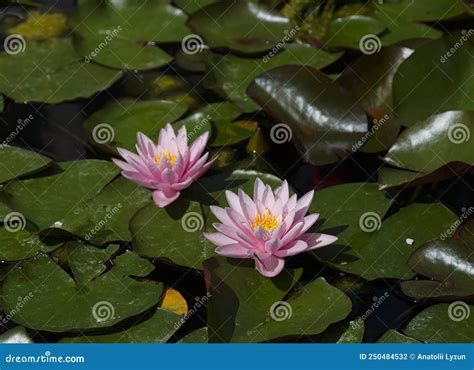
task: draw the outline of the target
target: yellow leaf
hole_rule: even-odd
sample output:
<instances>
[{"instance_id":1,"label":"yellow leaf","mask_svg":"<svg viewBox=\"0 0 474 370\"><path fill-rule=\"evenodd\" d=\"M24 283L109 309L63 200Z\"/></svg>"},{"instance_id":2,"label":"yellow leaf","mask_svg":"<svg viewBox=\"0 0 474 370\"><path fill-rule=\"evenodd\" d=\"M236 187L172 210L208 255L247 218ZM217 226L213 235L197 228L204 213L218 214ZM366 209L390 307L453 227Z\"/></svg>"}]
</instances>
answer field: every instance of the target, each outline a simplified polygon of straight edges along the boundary
<instances>
[{"instance_id":1,"label":"yellow leaf","mask_svg":"<svg viewBox=\"0 0 474 370\"><path fill-rule=\"evenodd\" d=\"M25 21L9 29L7 33L20 35L28 39L43 40L63 35L67 28L67 19L65 15L61 13L50 13L30 12Z\"/></svg>"},{"instance_id":2,"label":"yellow leaf","mask_svg":"<svg viewBox=\"0 0 474 370\"><path fill-rule=\"evenodd\" d=\"M162 295L160 299L161 303L161 308L165 309L179 315L186 315L188 311L187 303L183 296L177 291L171 288L166 288Z\"/></svg>"}]
</instances>

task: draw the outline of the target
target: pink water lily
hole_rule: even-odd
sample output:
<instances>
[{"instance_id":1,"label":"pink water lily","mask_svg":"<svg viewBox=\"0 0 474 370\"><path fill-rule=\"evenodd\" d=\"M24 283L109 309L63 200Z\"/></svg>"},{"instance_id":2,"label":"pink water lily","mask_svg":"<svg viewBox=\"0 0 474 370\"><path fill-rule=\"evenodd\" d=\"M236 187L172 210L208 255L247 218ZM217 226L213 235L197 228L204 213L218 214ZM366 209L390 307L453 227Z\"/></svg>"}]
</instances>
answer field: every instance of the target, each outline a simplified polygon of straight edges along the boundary
<instances>
[{"instance_id":1,"label":"pink water lily","mask_svg":"<svg viewBox=\"0 0 474 370\"><path fill-rule=\"evenodd\" d=\"M289 189L286 181L274 191L257 177L254 186L253 200L239 188L238 195L230 191L226 191L226 197L230 207L224 209L213 205L210 209L220 222L213 225L218 233L204 233L204 237L217 246L216 253L227 257L240 258L251 258L255 260L256 269L264 276L271 277L278 275L283 269L285 262L284 258L328 245L336 241L337 237L330 235L318 233L305 233L313 224L314 226L319 214L306 214L315 193L311 191L298 200L296 195L289 196Z\"/></svg>"},{"instance_id":2,"label":"pink water lily","mask_svg":"<svg viewBox=\"0 0 474 370\"><path fill-rule=\"evenodd\" d=\"M131 181L153 190L153 199L158 207L164 207L175 201L180 195L181 191L189 186L209 169L215 160L207 161L209 153L203 154L208 138L208 131L200 136L189 146L185 127L180 128L176 134L171 125L167 124L160 132L157 146L152 140L142 133L137 134L137 143L136 147L138 155L118 147L118 151L125 161L114 159L114 163L122 169L122 175Z\"/></svg>"}]
</instances>

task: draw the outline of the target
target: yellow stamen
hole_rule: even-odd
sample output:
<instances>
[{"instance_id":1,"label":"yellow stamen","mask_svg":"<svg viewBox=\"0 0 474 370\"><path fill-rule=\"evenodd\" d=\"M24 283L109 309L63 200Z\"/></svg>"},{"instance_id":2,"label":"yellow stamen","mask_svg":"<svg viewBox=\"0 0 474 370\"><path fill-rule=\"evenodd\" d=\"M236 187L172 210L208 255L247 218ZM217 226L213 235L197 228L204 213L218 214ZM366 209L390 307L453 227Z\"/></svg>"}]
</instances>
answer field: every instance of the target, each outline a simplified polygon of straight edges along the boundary
<instances>
[{"instance_id":1,"label":"yellow stamen","mask_svg":"<svg viewBox=\"0 0 474 370\"><path fill-rule=\"evenodd\" d=\"M261 215L257 213L255 217L255 218L251 224L251 227L254 229L258 227L261 227L267 231L271 231L275 229L280 225L280 221L273 215L267 210L266 209L262 216Z\"/></svg>"},{"instance_id":2,"label":"yellow stamen","mask_svg":"<svg viewBox=\"0 0 474 370\"><path fill-rule=\"evenodd\" d=\"M157 154L155 158L155 163L159 166L161 162L161 157L162 155L168 159L168 160L172 167L173 166L177 158L177 154L173 154L167 151L163 151L163 152Z\"/></svg>"}]
</instances>

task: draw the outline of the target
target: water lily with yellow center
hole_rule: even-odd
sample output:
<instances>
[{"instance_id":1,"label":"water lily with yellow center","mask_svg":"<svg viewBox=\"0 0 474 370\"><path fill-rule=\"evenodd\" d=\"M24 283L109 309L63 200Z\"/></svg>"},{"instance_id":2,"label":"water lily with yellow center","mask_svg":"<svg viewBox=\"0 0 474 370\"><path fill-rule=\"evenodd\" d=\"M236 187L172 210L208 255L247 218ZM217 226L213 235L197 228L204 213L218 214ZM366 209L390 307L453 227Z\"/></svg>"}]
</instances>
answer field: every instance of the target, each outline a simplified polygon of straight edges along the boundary
<instances>
[{"instance_id":1,"label":"water lily with yellow center","mask_svg":"<svg viewBox=\"0 0 474 370\"><path fill-rule=\"evenodd\" d=\"M208 138L207 131L197 139L189 146L185 127L180 128L176 134L171 125L167 124L159 133L158 144L153 143L151 139L142 133L137 134L136 154L122 148L117 148L124 161L115 158L113 162L122 169L122 175L131 181L153 190L153 200L160 207L164 207L175 201L179 196L181 191L189 186L208 170L215 160L207 161L209 153L203 154Z\"/></svg>"},{"instance_id":2,"label":"water lily with yellow center","mask_svg":"<svg viewBox=\"0 0 474 370\"><path fill-rule=\"evenodd\" d=\"M253 199L239 188L238 195L230 191L225 192L229 207L225 208L211 206L211 210L220 222L213 225L218 232L203 234L208 240L217 246L216 253L227 257L240 258L250 258L255 260L256 269L264 276L271 277L278 275L284 267L286 257L329 245L337 240L337 237L331 235L318 233L307 233L308 229L315 224L319 214L306 214L313 198L315 192L311 191L298 200L296 195L289 196L289 189L286 181L279 187L273 191L269 185L265 185L258 177L255 181Z\"/></svg>"}]
</instances>

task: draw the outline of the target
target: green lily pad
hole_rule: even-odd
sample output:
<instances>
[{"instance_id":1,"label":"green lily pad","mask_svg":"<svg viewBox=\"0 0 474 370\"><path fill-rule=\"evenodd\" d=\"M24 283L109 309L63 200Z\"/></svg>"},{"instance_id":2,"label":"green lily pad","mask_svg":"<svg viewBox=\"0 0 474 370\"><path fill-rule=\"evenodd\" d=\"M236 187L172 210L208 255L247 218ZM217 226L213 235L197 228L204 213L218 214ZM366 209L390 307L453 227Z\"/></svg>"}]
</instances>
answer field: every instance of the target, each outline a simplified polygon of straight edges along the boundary
<instances>
[{"instance_id":1,"label":"green lily pad","mask_svg":"<svg viewBox=\"0 0 474 370\"><path fill-rule=\"evenodd\" d=\"M178 265L200 269L203 261L213 255L215 247L202 237L205 221L200 204L180 197L179 199L164 209L159 208L154 204L150 204L137 212L130 222L130 229L132 237L134 251L142 256L152 258L158 257L172 262Z\"/></svg>"},{"instance_id":2,"label":"green lily pad","mask_svg":"<svg viewBox=\"0 0 474 370\"><path fill-rule=\"evenodd\" d=\"M175 0L174 3L179 7L185 11L186 13L190 14L207 6L216 2L216 0Z\"/></svg>"},{"instance_id":3,"label":"green lily pad","mask_svg":"<svg viewBox=\"0 0 474 370\"><path fill-rule=\"evenodd\" d=\"M418 0L414 1L410 0L401 0L394 2L371 2L371 6L375 9L394 19L401 17L408 20L417 21L438 21L455 17L468 12L468 6L461 0L439 0L435 2L428 0Z\"/></svg>"},{"instance_id":4,"label":"green lily pad","mask_svg":"<svg viewBox=\"0 0 474 370\"><path fill-rule=\"evenodd\" d=\"M405 124L412 124L435 114L455 110L474 110L474 104L470 97L474 95L474 83L470 77L474 74L474 61L471 56L474 51L474 43L473 38L469 38L467 34L442 37L444 38L430 41L416 49L414 53L401 64L394 77L393 84L394 104L398 118Z\"/></svg>"},{"instance_id":5,"label":"green lily pad","mask_svg":"<svg viewBox=\"0 0 474 370\"><path fill-rule=\"evenodd\" d=\"M383 160L394 166L409 170L421 172L427 174L433 172L446 165L455 162L460 162L470 165L474 165L474 148L472 144L471 132L474 132L474 111L452 111L432 116L404 130Z\"/></svg>"},{"instance_id":6,"label":"green lily pad","mask_svg":"<svg viewBox=\"0 0 474 370\"><path fill-rule=\"evenodd\" d=\"M61 225L56 227L76 235L92 244L99 245L114 241L131 241L131 236L129 230L129 223L134 214L143 207L151 202L151 193L148 189L138 186L124 178L120 177L109 184L97 195L74 206L71 210L64 218L59 220Z\"/></svg>"},{"instance_id":7,"label":"green lily pad","mask_svg":"<svg viewBox=\"0 0 474 370\"><path fill-rule=\"evenodd\" d=\"M212 134L212 122L217 123L223 122L227 125L230 125L233 120L242 114L242 113L233 103L216 103L210 104L202 108L199 108L183 119L174 123L175 129L183 125L187 128L188 142L192 142L198 137L207 131ZM212 141L212 136L210 134L211 139Z\"/></svg>"},{"instance_id":8,"label":"green lily pad","mask_svg":"<svg viewBox=\"0 0 474 370\"><path fill-rule=\"evenodd\" d=\"M24 51L15 55L0 53L0 68L2 75L0 82L0 91L17 102L43 102L53 104L82 97L89 97L95 93L110 87L122 76L121 72L108 69L95 64L82 62L74 50L71 38L54 38L43 41L29 41ZM40 67L36 64L41 63Z\"/></svg>"},{"instance_id":9,"label":"green lily pad","mask_svg":"<svg viewBox=\"0 0 474 370\"><path fill-rule=\"evenodd\" d=\"M439 304L431 306L417 314L409 323L406 329L404 330L405 334L417 340L432 343L474 343L474 315L468 313L473 312L474 306L458 301L450 304Z\"/></svg>"},{"instance_id":10,"label":"green lily pad","mask_svg":"<svg viewBox=\"0 0 474 370\"><path fill-rule=\"evenodd\" d=\"M78 204L98 194L106 184L119 174L119 170L113 163L99 160L81 160L61 163L63 172L50 176L26 180L17 180L9 182L5 187L4 192L13 209L21 213L41 230L52 227L61 227L63 221Z\"/></svg>"},{"instance_id":11,"label":"green lily pad","mask_svg":"<svg viewBox=\"0 0 474 370\"><path fill-rule=\"evenodd\" d=\"M80 286L89 283L95 278L102 274L106 269L105 263L111 258L113 254L117 252L119 248L117 245L111 245L104 249L100 249L76 241L67 243L67 251L68 255L67 262L76 282Z\"/></svg>"},{"instance_id":12,"label":"green lily pad","mask_svg":"<svg viewBox=\"0 0 474 370\"><path fill-rule=\"evenodd\" d=\"M26 344L35 343L27 333L24 327L19 326L9 330L1 335L0 336L0 343L3 344Z\"/></svg>"},{"instance_id":13,"label":"green lily pad","mask_svg":"<svg viewBox=\"0 0 474 370\"><path fill-rule=\"evenodd\" d=\"M292 39L287 33L291 27L289 20L277 12L270 9L264 5L248 1L239 1L223 0L210 5L193 13L189 18L187 24L192 30L202 36L210 47L214 48L218 48L222 47L241 52L252 53L265 51L270 49L278 43L287 38Z\"/></svg>"},{"instance_id":14,"label":"green lily pad","mask_svg":"<svg viewBox=\"0 0 474 370\"><path fill-rule=\"evenodd\" d=\"M309 337L309 340L314 343L342 343L347 344L356 343L360 343L362 342L365 330L365 325L364 321L359 318L357 318L349 322L339 322L330 326L329 328L322 333L315 336ZM306 340L306 337L303 338Z\"/></svg>"},{"instance_id":15,"label":"green lily pad","mask_svg":"<svg viewBox=\"0 0 474 370\"><path fill-rule=\"evenodd\" d=\"M269 53L262 58L245 58L229 55L220 58L216 57L212 60L211 69L211 75L214 82L208 86L224 93L229 99L240 107L245 112L251 112L257 110L258 106L246 95L246 90L255 78L265 72L277 67L287 65L305 65L313 67L317 69L324 68L341 57L342 53L330 53L302 44L288 44L278 53Z\"/></svg>"},{"instance_id":16,"label":"green lily pad","mask_svg":"<svg viewBox=\"0 0 474 370\"><path fill-rule=\"evenodd\" d=\"M385 167L379 168L378 177L378 182L380 185L380 190L384 190L388 188L394 187L406 184L410 184L421 177L423 177L422 173L409 171L393 168Z\"/></svg>"},{"instance_id":17,"label":"green lily pad","mask_svg":"<svg viewBox=\"0 0 474 370\"><path fill-rule=\"evenodd\" d=\"M194 331L188 334L176 343L186 343L184 344L191 343L208 343L208 329L209 328L205 327Z\"/></svg>"},{"instance_id":18,"label":"green lily pad","mask_svg":"<svg viewBox=\"0 0 474 370\"><path fill-rule=\"evenodd\" d=\"M256 131L258 127L258 123L254 121L247 121L243 120L241 121L232 122L222 121L217 121L214 123L216 134L211 141L210 146L217 147L228 146L236 144L249 139Z\"/></svg>"},{"instance_id":19,"label":"green lily pad","mask_svg":"<svg viewBox=\"0 0 474 370\"><path fill-rule=\"evenodd\" d=\"M0 203L0 222L3 222L5 218L11 211L7 206L2 203Z\"/></svg>"},{"instance_id":20,"label":"green lily pad","mask_svg":"<svg viewBox=\"0 0 474 370\"><path fill-rule=\"evenodd\" d=\"M301 275L302 269L297 271L286 269L275 278L266 278L260 275L253 267L243 260L230 260L223 257L215 257L203 263L210 297L208 303L208 316L209 342L249 342L262 341L261 337L250 337L246 334L266 319L270 308L274 303L282 300L295 284Z\"/></svg>"},{"instance_id":21,"label":"green lily pad","mask_svg":"<svg viewBox=\"0 0 474 370\"><path fill-rule=\"evenodd\" d=\"M332 20L329 26L328 32L325 36L325 45L333 47L344 47L357 49L359 48L360 40L367 35L376 35L382 32L385 28L384 24L372 17L359 15L353 15L347 17L337 18Z\"/></svg>"},{"instance_id":22,"label":"green lily pad","mask_svg":"<svg viewBox=\"0 0 474 370\"><path fill-rule=\"evenodd\" d=\"M170 5L168 1L153 1L127 0L123 1L115 0L98 3L93 0L81 0L73 19L75 23L74 31L80 34L91 32L97 35L103 35L104 37L109 33L116 31L118 37L128 40L146 42L180 42L185 36L189 34L189 30L185 25L187 17L183 11Z\"/></svg>"},{"instance_id":23,"label":"green lily pad","mask_svg":"<svg viewBox=\"0 0 474 370\"><path fill-rule=\"evenodd\" d=\"M104 108L96 112L88 118L84 126L90 133L93 140L99 144L106 144L131 150L135 148L137 132L142 132L153 140L157 140L160 129L168 123L175 121L186 112L188 106L168 101L145 101L123 100L116 103L109 104Z\"/></svg>"},{"instance_id":24,"label":"green lily pad","mask_svg":"<svg viewBox=\"0 0 474 370\"><path fill-rule=\"evenodd\" d=\"M31 234L26 230L19 230L15 232L10 231L3 227L0 230L0 260L9 261L15 261L29 258L41 253L48 253L61 245L59 244L46 244L39 238L37 234Z\"/></svg>"},{"instance_id":25,"label":"green lily pad","mask_svg":"<svg viewBox=\"0 0 474 370\"><path fill-rule=\"evenodd\" d=\"M17 302L26 296L32 297L12 317L14 321L29 328L54 332L58 332L109 327L127 318L141 313L157 303L162 290L160 285L137 281L130 276L143 277L150 273L154 268L150 262L140 258L129 251L115 259L113 267L107 272L94 279L83 288L79 287L73 279L59 266L48 257L43 255L26 261L9 273L3 285L2 304L6 313L10 314L16 308Z\"/></svg>"},{"instance_id":26,"label":"green lily pad","mask_svg":"<svg viewBox=\"0 0 474 370\"><path fill-rule=\"evenodd\" d=\"M384 193L377 190L378 184L355 184L336 185L316 192L308 213L320 213L319 228L322 232L338 236L338 241L334 244L313 252L320 259L331 262L334 266L341 270L359 275L370 281L381 277L389 278L408 279L415 275L406 264L409 257L416 248L425 242L438 236L448 228L456 220L456 216L441 204L414 204L402 209L382 222L392 202Z\"/></svg>"},{"instance_id":27,"label":"green lily pad","mask_svg":"<svg viewBox=\"0 0 474 370\"><path fill-rule=\"evenodd\" d=\"M377 152L390 148L396 139L400 130L401 123L394 118L393 106L392 87L393 77L400 64L412 53L411 49L393 46L384 48L376 54L372 55L365 55L361 57L353 64L343 72L337 81L356 96L365 110L373 120L372 124L368 133L366 134L361 151L370 153ZM352 149L358 149L359 145Z\"/></svg>"},{"instance_id":28,"label":"green lily pad","mask_svg":"<svg viewBox=\"0 0 474 370\"><path fill-rule=\"evenodd\" d=\"M111 334L101 335L75 337L62 339L59 343L146 343L166 343L176 330L182 317L169 311L158 308L154 314L148 319L126 330Z\"/></svg>"},{"instance_id":29,"label":"green lily pad","mask_svg":"<svg viewBox=\"0 0 474 370\"><path fill-rule=\"evenodd\" d=\"M293 138L297 147L306 159L314 164L321 165L337 162L351 146L359 141L368 128L365 112L352 95L341 86L337 81L333 81L324 74L313 68L297 66L286 66L273 69L256 78L249 88L247 92L260 106L278 122L283 122L286 126L288 140Z\"/></svg>"},{"instance_id":30,"label":"green lily pad","mask_svg":"<svg viewBox=\"0 0 474 370\"><path fill-rule=\"evenodd\" d=\"M408 343L420 343L420 342L414 339L404 335L393 329L390 329L382 335L377 342L378 343L390 343L394 344L403 343L403 344Z\"/></svg>"},{"instance_id":31,"label":"green lily pad","mask_svg":"<svg viewBox=\"0 0 474 370\"><path fill-rule=\"evenodd\" d=\"M77 52L84 57L87 62L92 61L107 66L120 69L145 70L158 68L166 65L171 62L172 57L155 45L149 45L133 41L126 40L109 35L95 34L87 34L78 35L75 45ZM100 45L106 45L101 48Z\"/></svg>"},{"instance_id":32,"label":"green lily pad","mask_svg":"<svg viewBox=\"0 0 474 370\"><path fill-rule=\"evenodd\" d=\"M430 278L432 280L415 280L402 282L401 286L403 293L418 300L426 298L440 298L444 297L455 298L469 297L474 294L474 257L472 254L472 249L473 245L466 244L465 242L453 239L447 239L445 240L434 240L427 243L415 251L408 261L408 266L419 274Z\"/></svg>"},{"instance_id":33,"label":"green lily pad","mask_svg":"<svg viewBox=\"0 0 474 370\"><path fill-rule=\"evenodd\" d=\"M410 279L416 275L408 266L407 262L413 250L427 241L437 237L451 225L458 218L449 209L440 204L414 204L402 209L382 222L378 221L380 230L372 232L369 239L351 244L352 251L348 253L352 258L348 257L346 262L339 263L337 267L344 271L356 274L370 280L381 278ZM364 219L368 224L369 215ZM354 261L354 257L359 259Z\"/></svg>"},{"instance_id":34,"label":"green lily pad","mask_svg":"<svg viewBox=\"0 0 474 370\"><path fill-rule=\"evenodd\" d=\"M280 338L308 335L313 335L323 332L330 324L342 320L350 313L352 306L350 299L342 292L328 284L324 279L320 278L305 286L287 300L283 298L292 286L299 275L300 271L285 270L275 278L269 279L262 276L247 261L237 260L230 260L220 257L205 262L205 269L211 297L208 306L208 324L210 335L210 341L255 342L271 341Z\"/></svg>"},{"instance_id":35,"label":"green lily pad","mask_svg":"<svg viewBox=\"0 0 474 370\"><path fill-rule=\"evenodd\" d=\"M386 196L384 192L379 191L377 184L365 183L350 183L329 187L316 192L310 207L307 213L317 213L320 215L318 221L319 229L328 234L337 235L338 240L335 246L328 246L316 252L319 257L329 257L332 253L337 254L341 246L346 247L360 243L370 238L370 233L363 231L360 226L362 218L373 216L374 220L382 218L388 210L392 203L392 200ZM373 225L374 228L378 225Z\"/></svg>"},{"instance_id":36,"label":"green lily pad","mask_svg":"<svg viewBox=\"0 0 474 370\"><path fill-rule=\"evenodd\" d=\"M52 164L52 160L34 152L11 146L6 145L4 146L0 145L0 183L2 183L23 176L29 175L39 171Z\"/></svg>"}]
</instances>

